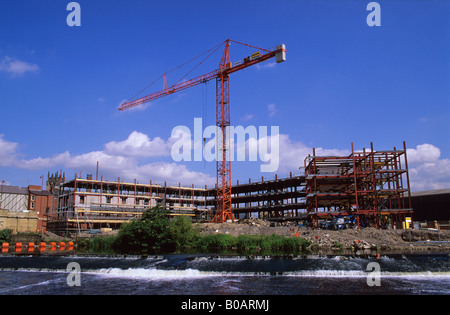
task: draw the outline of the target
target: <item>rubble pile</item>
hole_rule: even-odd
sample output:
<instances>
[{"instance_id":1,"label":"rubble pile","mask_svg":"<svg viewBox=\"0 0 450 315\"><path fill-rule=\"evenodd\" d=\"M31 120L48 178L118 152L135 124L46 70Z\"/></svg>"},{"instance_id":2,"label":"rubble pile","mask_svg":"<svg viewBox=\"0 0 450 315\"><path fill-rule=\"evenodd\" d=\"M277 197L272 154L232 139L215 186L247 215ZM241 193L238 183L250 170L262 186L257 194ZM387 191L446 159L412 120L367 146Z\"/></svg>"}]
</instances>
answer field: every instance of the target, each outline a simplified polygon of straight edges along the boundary
<instances>
[{"instance_id":1,"label":"rubble pile","mask_svg":"<svg viewBox=\"0 0 450 315\"><path fill-rule=\"evenodd\" d=\"M289 222L284 224L280 224L257 218L240 219L235 222L213 223L200 223L196 225L202 235L218 233L223 234L229 234L234 236L245 235L282 235L290 237L300 237L312 242L308 249L315 250L350 250L354 251L359 250L403 250L407 249L416 250L450 250L450 231L406 230L380 230L373 228L334 230L314 229L299 226Z\"/></svg>"}]
</instances>

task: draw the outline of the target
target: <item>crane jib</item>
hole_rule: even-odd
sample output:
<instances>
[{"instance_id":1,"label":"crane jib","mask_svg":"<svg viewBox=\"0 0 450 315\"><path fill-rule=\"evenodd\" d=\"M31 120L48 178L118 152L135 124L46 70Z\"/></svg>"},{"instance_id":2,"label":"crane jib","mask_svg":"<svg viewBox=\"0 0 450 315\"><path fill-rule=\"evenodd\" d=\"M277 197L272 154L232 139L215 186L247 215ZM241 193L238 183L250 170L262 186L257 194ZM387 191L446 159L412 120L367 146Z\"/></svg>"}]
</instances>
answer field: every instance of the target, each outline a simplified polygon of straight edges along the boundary
<instances>
[{"instance_id":1,"label":"crane jib","mask_svg":"<svg viewBox=\"0 0 450 315\"><path fill-rule=\"evenodd\" d=\"M244 61L237 61L234 65L230 62L225 67L183 82L175 84L169 87L159 91L137 99L123 103L118 109L122 111L160 98L188 88L199 84L204 83L216 78L220 75L229 74L239 71L253 65L267 60L276 56L276 62L279 63L286 60L286 52L285 45L282 44L277 46L274 51L270 51L265 54L257 53L252 54L251 58L245 58Z\"/></svg>"}]
</instances>

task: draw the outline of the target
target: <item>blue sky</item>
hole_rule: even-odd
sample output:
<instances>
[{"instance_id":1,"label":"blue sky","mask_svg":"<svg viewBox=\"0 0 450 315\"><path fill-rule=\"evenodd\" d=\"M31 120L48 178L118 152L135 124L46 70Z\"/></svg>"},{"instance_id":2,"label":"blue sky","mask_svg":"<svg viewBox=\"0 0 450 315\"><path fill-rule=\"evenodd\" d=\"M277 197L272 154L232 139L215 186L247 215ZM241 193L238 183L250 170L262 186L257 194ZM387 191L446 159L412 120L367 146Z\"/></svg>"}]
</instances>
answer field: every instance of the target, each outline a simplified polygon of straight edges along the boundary
<instances>
[{"instance_id":1,"label":"blue sky","mask_svg":"<svg viewBox=\"0 0 450 315\"><path fill-rule=\"evenodd\" d=\"M165 97L139 109L119 112L118 104L139 92L162 74L196 56L228 38L268 49L284 42L287 49L287 61L280 64L269 61L231 75L231 117L233 125L251 126L279 126L280 137L279 176L287 176L290 170L297 174L306 154L312 153L312 147L321 148L323 153L348 154L354 141L356 148L369 147L372 140L376 150L387 150L407 144L413 190L450 188L450 9L450 1L378 1L381 8L381 26L369 27L366 22L368 1L359 0L337 1L298 0L220 1L169 1L79 0L81 11L81 27L69 27L66 22L68 1L7 1L0 2L0 179L9 184L23 186L42 183L39 176L62 169L70 179L76 174L95 174L96 160L100 161L100 174L109 179L122 179L161 183L208 185L215 183L215 162L174 162L170 154L171 133L175 126L182 125L193 129L195 116L203 118L206 125L215 124L215 81ZM260 173L261 161L233 162L232 181L275 177L273 173ZM197 75L215 70L220 60L219 52L198 68ZM231 61L243 59L250 51L235 44L231 46ZM147 94L162 88L162 82L157 82ZM174 84L181 72L167 78Z\"/></svg>"}]
</instances>

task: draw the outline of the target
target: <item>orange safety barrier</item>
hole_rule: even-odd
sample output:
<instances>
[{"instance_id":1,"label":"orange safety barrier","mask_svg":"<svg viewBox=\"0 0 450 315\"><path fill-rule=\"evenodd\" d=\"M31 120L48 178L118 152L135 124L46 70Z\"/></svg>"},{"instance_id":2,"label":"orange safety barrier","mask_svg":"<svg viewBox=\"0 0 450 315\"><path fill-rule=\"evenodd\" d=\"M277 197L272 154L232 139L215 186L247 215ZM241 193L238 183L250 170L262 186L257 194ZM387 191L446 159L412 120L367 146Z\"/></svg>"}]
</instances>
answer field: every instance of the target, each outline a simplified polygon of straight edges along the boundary
<instances>
[{"instance_id":1,"label":"orange safety barrier","mask_svg":"<svg viewBox=\"0 0 450 315\"><path fill-rule=\"evenodd\" d=\"M16 243L15 246L15 252L21 252L22 250L22 243Z\"/></svg>"},{"instance_id":2,"label":"orange safety barrier","mask_svg":"<svg viewBox=\"0 0 450 315\"><path fill-rule=\"evenodd\" d=\"M47 243L43 242L39 242L39 244L36 244L32 242L27 242L25 246L22 242L18 242L14 244L15 252L21 252L24 247L26 247L28 252L30 252L34 251L36 247L39 247L39 251L44 251L47 249ZM70 241L66 243L64 242L51 242L48 244L49 246L49 250L51 251L55 251L57 247L60 250L73 250L75 245L74 242ZM8 243L1 243L1 252L3 253L7 253L9 252L10 244Z\"/></svg>"},{"instance_id":3,"label":"orange safety barrier","mask_svg":"<svg viewBox=\"0 0 450 315\"><path fill-rule=\"evenodd\" d=\"M50 247L50 251L55 251L56 249L56 242L51 242L49 243Z\"/></svg>"},{"instance_id":4,"label":"orange safety barrier","mask_svg":"<svg viewBox=\"0 0 450 315\"><path fill-rule=\"evenodd\" d=\"M29 242L28 245L28 252L30 252L34 251L35 244L31 242Z\"/></svg>"}]
</instances>

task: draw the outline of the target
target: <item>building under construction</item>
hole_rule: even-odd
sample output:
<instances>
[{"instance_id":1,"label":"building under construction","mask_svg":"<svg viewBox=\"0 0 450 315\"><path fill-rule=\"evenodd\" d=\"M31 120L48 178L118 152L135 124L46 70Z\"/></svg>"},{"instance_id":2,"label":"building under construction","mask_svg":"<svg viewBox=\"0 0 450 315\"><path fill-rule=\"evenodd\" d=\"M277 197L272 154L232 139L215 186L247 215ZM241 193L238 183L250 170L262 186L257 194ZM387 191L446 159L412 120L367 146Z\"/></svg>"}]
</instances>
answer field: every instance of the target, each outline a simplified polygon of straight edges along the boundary
<instances>
[{"instance_id":1,"label":"building under construction","mask_svg":"<svg viewBox=\"0 0 450 315\"><path fill-rule=\"evenodd\" d=\"M208 220L211 211L206 207L205 188L173 186L154 184L150 181L148 184L123 182L119 179L114 181L94 179L89 174L86 179L78 178L75 174L75 178L60 185L58 196L58 208L49 218L49 230L59 233L78 232L89 230L107 230L119 228L121 224L133 219L139 219L144 211L152 207L159 206L169 211L171 216L182 215L189 216L198 221Z\"/></svg>"},{"instance_id":2,"label":"building under construction","mask_svg":"<svg viewBox=\"0 0 450 315\"><path fill-rule=\"evenodd\" d=\"M306 204L308 219L313 226L318 226L318 220L339 216L354 216L357 226L372 226L378 228L384 228L391 227L402 228L405 223L410 223L413 211L411 204L408 169L405 142L402 150L395 149L386 151L374 151L372 143L370 150L355 151L352 143L352 153L347 156L316 156L313 148L313 155L306 158L304 163L306 182Z\"/></svg>"},{"instance_id":3,"label":"building under construction","mask_svg":"<svg viewBox=\"0 0 450 315\"><path fill-rule=\"evenodd\" d=\"M347 156L316 156L315 149L304 161L304 174L280 178L276 174L274 179L255 182L241 183L232 186L232 212L235 219L257 217L275 222L292 221L314 227L318 227L321 220L333 220L337 217L351 217L357 226L372 226L378 228L401 228L410 220L412 213L405 143L402 148L384 151L374 151L372 143L370 150L355 151L352 143L352 152ZM208 222L212 220L216 211L217 188L186 187L155 184L150 181L146 184L134 182L111 181L95 178L88 175L86 179L78 178L75 174L75 178L60 184L58 194L58 207L49 218L48 229L58 233L77 232L95 229L117 229L124 222L134 219L139 219L144 211L155 206L159 206L169 211L170 216L183 215L191 217L195 222Z\"/></svg>"}]
</instances>

